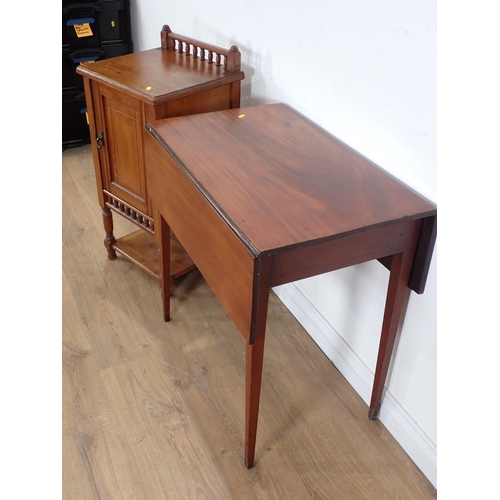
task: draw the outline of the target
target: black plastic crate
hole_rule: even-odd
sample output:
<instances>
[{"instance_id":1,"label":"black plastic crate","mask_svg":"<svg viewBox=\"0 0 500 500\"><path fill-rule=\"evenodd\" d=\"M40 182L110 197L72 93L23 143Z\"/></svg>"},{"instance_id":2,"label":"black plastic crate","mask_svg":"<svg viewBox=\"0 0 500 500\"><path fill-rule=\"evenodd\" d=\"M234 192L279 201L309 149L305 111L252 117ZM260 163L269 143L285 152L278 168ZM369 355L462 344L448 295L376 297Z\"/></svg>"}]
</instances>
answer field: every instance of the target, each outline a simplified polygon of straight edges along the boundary
<instances>
[{"instance_id":1,"label":"black plastic crate","mask_svg":"<svg viewBox=\"0 0 500 500\"><path fill-rule=\"evenodd\" d=\"M98 17L99 11L95 9L95 4L78 4L63 9L63 47L67 45L70 49L74 50L78 49L99 47L101 44L99 29ZM92 34L91 36L78 36L76 28L81 25L88 25Z\"/></svg>"},{"instance_id":2,"label":"black plastic crate","mask_svg":"<svg viewBox=\"0 0 500 500\"><path fill-rule=\"evenodd\" d=\"M75 50L87 48L95 48L103 45L127 43L128 26L125 19L124 0L114 0L89 3L80 3L63 6L62 11L62 42L63 48L67 47L71 50ZM88 25L88 36L78 36L77 32L80 25Z\"/></svg>"},{"instance_id":3,"label":"black plastic crate","mask_svg":"<svg viewBox=\"0 0 500 500\"><path fill-rule=\"evenodd\" d=\"M120 45L113 45L103 46L99 48L90 48L75 50L63 49L62 54L63 59L62 64L62 87L63 91L83 91L83 80L81 76L76 73L77 66L81 64L91 63L100 60L107 59L129 53L127 44Z\"/></svg>"},{"instance_id":4,"label":"black plastic crate","mask_svg":"<svg viewBox=\"0 0 500 500\"><path fill-rule=\"evenodd\" d=\"M99 15L99 25L101 41L102 45L126 43L127 41L127 27L125 18L124 1L110 1L108 2L101 2L99 5L103 8Z\"/></svg>"},{"instance_id":5,"label":"black plastic crate","mask_svg":"<svg viewBox=\"0 0 500 500\"><path fill-rule=\"evenodd\" d=\"M84 92L62 92L62 143L63 147L69 147L89 142L90 138L90 132L86 114L87 109Z\"/></svg>"}]
</instances>

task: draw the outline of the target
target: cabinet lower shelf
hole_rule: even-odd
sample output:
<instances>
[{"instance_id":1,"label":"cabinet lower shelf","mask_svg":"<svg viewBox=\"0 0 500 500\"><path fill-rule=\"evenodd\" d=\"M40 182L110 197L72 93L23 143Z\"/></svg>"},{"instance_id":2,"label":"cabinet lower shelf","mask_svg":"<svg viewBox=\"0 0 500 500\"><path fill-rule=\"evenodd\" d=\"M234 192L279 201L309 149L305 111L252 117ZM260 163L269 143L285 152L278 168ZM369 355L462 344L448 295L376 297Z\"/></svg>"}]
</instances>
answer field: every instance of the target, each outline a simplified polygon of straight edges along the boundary
<instances>
[{"instance_id":1,"label":"cabinet lower shelf","mask_svg":"<svg viewBox=\"0 0 500 500\"><path fill-rule=\"evenodd\" d=\"M155 240L154 235L143 230L138 230L116 240L112 248L119 254L136 265L155 279L160 279L161 275L161 271L158 258L158 247ZM196 267L190 257L172 232L170 236L171 254L171 278L175 279L190 271Z\"/></svg>"}]
</instances>

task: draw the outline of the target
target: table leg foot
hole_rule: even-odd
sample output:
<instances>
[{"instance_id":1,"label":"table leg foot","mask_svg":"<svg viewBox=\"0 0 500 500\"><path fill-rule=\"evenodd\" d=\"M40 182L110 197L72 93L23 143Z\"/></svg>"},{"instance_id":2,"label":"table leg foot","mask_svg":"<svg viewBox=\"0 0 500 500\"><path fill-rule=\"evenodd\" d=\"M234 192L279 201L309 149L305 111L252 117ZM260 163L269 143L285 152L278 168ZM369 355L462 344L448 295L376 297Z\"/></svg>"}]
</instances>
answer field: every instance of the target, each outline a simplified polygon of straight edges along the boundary
<instances>
[{"instance_id":1,"label":"table leg foot","mask_svg":"<svg viewBox=\"0 0 500 500\"><path fill-rule=\"evenodd\" d=\"M376 409L369 408L368 417L371 420L377 420L379 417L380 412L380 408Z\"/></svg>"}]
</instances>

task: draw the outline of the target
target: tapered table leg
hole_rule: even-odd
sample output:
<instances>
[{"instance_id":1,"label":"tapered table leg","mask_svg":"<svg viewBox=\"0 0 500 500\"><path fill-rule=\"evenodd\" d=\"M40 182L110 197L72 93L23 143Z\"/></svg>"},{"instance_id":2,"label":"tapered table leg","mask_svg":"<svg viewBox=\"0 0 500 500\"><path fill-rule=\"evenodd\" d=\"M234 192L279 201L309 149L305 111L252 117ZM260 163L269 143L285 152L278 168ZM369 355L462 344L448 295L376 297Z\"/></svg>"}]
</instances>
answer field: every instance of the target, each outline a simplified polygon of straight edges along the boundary
<instances>
[{"instance_id":1,"label":"tapered table leg","mask_svg":"<svg viewBox=\"0 0 500 500\"><path fill-rule=\"evenodd\" d=\"M161 278L161 283L163 314L164 321L170 321L170 291L171 287L170 264L171 261L170 256L170 228L163 217L160 214L159 219L159 231L160 233L159 238L160 242L159 249L159 258Z\"/></svg>"},{"instance_id":2,"label":"tapered table leg","mask_svg":"<svg viewBox=\"0 0 500 500\"><path fill-rule=\"evenodd\" d=\"M257 429L261 386L264 348L264 338L261 338L252 345L246 345L246 390L245 413L245 464L248 469L253 467L254 463Z\"/></svg>"},{"instance_id":3,"label":"tapered table leg","mask_svg":"<svg viewBox=\"0 0 500 500\"><path fill-rule=\"evenodd\" d=\"M371 400L368 417L375 420L379 417L384 387L391 358L407 290L408 282L412 267L421 226L421 220L413 222L411 227L407 245L403 252L392 256L390 275L383 322Z\"/></svg>"},{"instance_id":4,"label":"tapered table leg","mask_svg":"<svg viewBox=\"0 0 500 500\"><path fill-rule=\"evenodd\" d=\"M245 466L249 469L254 466L255 451L261 387L267 314L269 302L271 259L262 259L256 263L255 268L251 328L249 338L250 340L246 347L246 371L245 402Z\"/></svg>"}]
</instances>

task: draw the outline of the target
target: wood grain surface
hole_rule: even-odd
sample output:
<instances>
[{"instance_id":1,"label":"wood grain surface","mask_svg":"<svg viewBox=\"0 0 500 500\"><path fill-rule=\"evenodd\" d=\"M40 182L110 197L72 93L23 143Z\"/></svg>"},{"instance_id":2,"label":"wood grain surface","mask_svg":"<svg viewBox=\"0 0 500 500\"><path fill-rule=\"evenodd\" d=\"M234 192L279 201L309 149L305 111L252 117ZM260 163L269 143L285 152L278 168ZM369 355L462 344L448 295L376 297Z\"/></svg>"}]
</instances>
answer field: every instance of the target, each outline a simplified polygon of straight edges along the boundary
<instances>
[{"instance_id":1,"label":"wood grain surface","mask_svg":"<svg viewBox=\"0 0 500 500\"><path fill-rule=\"evenodd\" d=\"M255 248L255 253L269 253L295 245L307 244L312 241L337 238L401 220L409 221L436 214L436 206L415 193L402 183L285 104L277 103L153 121L146 126L168 152L172 153L179 167L205 195L237 234Z\"/></svg>"}]
</instances>

